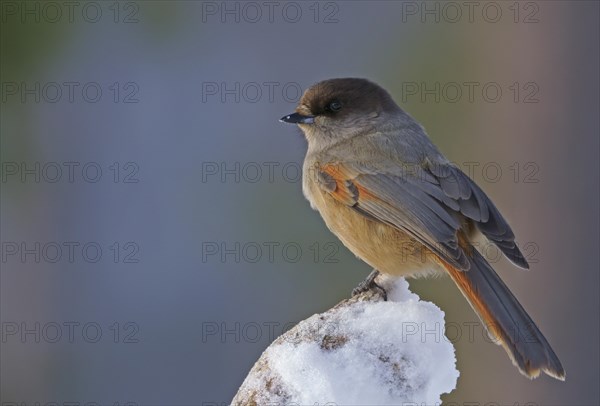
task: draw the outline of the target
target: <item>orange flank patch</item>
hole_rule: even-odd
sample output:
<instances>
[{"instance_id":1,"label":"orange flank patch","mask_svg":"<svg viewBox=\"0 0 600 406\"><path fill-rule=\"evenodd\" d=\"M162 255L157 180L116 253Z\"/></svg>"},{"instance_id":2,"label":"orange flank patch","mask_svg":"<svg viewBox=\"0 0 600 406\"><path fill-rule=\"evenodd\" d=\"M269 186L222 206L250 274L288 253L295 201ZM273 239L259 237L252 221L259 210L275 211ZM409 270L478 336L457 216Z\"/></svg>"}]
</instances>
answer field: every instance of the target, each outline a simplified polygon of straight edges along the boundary
<instances>
[{"instance_id":1,"label":"orange flank patch","mask_svg":"<svg viewBox=\"0 0 600 406\"><path fill-rule=\"evenodd\" d=\"M468 277L468 272L479 272L476 269L465 271L458 270L444 261L438 258L438 262L446 269L452 279L457 285L463 294L479 316L483 319L484 323L491 334L505 346L506 338L499 326L498 322L477 290L472 284Z\"/></svg>"},{"instance_id":2,"label":"orange flank patch","mask_svg":"<svg viewBox=\"0 0 600 406\"><path fill-rule=\"evenodd\" d=\"M335 181L336 186L334 191L330 193L337 200L349 206L356 204L356 192L352 190L353 184L351 179L347 175L346 171L344 171L342 166L335 164L327 164L319 169Z\"/></svg>"},{"instance_id":3,"label":"orange flank patch","mask_svg":"<svg viewBox=\"0 0 600 406\"><path fill-rule=\"evenodd\" d=\"M347 204L352 205L356 202L357 198L356 191L361 200L369 200L376 201L383 204L389 204L380 199L376 194L355 181L357 173L356 173L342 164L327 164L321 167L321 171L330 176L336 183L336 190L331 194L339 200Z\"/></svg>"}]
</instances>

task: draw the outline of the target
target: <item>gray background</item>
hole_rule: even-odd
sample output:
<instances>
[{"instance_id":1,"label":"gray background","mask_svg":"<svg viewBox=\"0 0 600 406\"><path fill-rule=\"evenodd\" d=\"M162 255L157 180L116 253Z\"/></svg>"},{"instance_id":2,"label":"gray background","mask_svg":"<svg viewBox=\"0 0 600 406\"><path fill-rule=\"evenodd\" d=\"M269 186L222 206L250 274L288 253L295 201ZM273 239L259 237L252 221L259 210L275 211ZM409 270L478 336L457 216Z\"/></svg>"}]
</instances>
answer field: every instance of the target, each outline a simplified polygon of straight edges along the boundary
<instances>
[{"instance_id":1,"label":"gray background","mask_svg":"<svg viewBox=\"0 0 600 406\"><path fill-rule=\"evenodd\" d=\"M297 174L306 146L298 129L278 123L278 118L292 111L298 99L296 91L328 77L367 77L385 86L405 109L421 122L442 151L465 170L471 165L474 178L508 218L533 267L526 273L501 260L493 264L548 338L568 371L565 384L545 377L531 382L519 375L500 347L485 342L479 325L470 341L466 324L478 320L448 279L410 281L413 289L445 310L447 320L464 329L456 345L460 377L457 390L443 398L448 402L595 405L599 403L598 157L599 111L598 3L557 1L520 3L515 9L513 2L477 2L471 19L463 3L366 1L274 3L272 19L260 1L261 14L245 3L197 2L81 2L70 21L67 7L58 2L62 17L44 2L2 2L1 55L1 241L1 402L95 402L104 404L173 405L227 404L259 355L286 326L328 308L344 298L370 270L339 243L303 198ZM223 244L241 254L209 255L208 249ZM39 242L39 263L33 254L21 255L21 247L35 250ZM78 82L71 101L64 82ZM62 246L62 258L52 263L55 246ZM64 243L76 244L71 262ZM477 83L471 100L465 82ZM56 166L63 168L62 178L53 183ZM67 165L75 165L73 182L68 180ZM97 262L92 262L97 245L103 250ZM78 323L71 338L66 323ZM99 101L93 102L95 88L103 90ZM425 8L440 11L436 14L419 14ZM275 244L272 259L265 244ZM23 175L21 163L35 174ZM224 6L235 14L220 14ZM98 166L103 174L93 182Z\"/></svg>"}]
</instances>

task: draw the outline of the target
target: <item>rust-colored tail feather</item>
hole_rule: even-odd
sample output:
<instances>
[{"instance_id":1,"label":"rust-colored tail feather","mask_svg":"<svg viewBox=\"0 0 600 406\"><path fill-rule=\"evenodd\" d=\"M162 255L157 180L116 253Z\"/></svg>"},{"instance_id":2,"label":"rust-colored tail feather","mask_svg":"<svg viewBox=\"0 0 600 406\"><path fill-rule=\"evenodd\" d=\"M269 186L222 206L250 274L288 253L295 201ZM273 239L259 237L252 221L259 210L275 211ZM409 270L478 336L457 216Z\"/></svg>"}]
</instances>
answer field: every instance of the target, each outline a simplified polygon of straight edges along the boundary
<instances>
[{"instance_id":1,"label":"rust-colored tail feather","mask_svg":"<svg viewBox=\"0 0 600 406\"><path fill-rule=\"evenodd\" d=\"M541 371L559 380L565 380L565 372L558 358L541 332L514 296L492 268L476 249L472 249L470 260L471 265L469 270L461 271L445 263L443 265L486 327L489 333L495 338L497 343L503 346L514 364L522 374L532 379L538 377Z\"/></svg>"}]
</instances>

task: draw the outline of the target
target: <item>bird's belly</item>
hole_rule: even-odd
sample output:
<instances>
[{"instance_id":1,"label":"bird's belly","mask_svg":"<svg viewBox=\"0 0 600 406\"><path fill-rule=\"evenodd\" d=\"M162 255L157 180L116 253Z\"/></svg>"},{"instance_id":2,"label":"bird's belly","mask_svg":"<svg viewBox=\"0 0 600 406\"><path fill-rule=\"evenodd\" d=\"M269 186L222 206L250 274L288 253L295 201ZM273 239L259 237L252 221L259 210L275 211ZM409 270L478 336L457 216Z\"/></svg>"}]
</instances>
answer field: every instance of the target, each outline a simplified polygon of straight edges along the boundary
<instances>
[{"instance_id":1,"label":"bird's belly","mask_svg":"<svg viewBox=\"0 0 600 406\"><path fill-rule=\"evenodd\" d=\"M310 199L312 204L320 213L329 229L358 257L380 272L400 276L425 276L442 270L433 259L431 251L405 233L391 226L374 219L371 219L355 210L337 201L327 194L319 190L312 193Z\"/></svg>"}]
</instances>

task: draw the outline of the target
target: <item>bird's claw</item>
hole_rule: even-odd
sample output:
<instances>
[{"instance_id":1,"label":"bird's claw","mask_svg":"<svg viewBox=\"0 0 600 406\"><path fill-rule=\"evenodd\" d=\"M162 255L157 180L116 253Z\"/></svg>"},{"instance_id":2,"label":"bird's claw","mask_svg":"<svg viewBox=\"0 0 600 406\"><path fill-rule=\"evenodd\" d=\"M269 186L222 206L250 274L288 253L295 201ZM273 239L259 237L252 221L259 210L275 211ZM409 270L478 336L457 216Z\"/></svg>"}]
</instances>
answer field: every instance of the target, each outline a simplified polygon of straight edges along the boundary
<instances>
[{"instance_id":1,"label":"bird's claw","mask_svg":"<svg viewBox=\"0 0 600 406\"><path fill-rule=\"evenodd\" d=\"M368 291L373 290L377 292L382 296L384 301L387 301L387 294L386 290L375 282L376 277L380 274L378 270L373 270L367 277L367 278L360 283L357 287L352 290L352 297Z\"/></svg>"}]
</instances>

